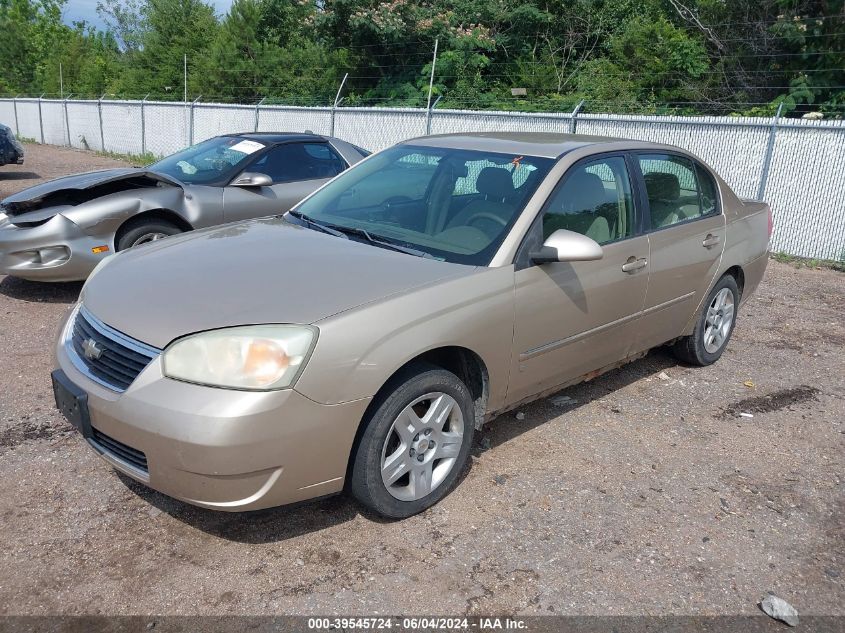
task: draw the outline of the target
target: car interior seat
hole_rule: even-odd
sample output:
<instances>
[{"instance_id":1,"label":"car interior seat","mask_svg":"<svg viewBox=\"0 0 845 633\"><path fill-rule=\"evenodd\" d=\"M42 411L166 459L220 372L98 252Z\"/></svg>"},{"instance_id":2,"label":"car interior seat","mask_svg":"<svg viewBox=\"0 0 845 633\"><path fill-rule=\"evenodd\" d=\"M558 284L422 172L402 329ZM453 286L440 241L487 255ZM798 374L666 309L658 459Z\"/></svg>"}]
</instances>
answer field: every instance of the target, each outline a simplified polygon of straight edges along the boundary
<instances>
[{"instance_id":1,"label":"car interior seat","mask_svg":"<svg viewBox=\"0 0 845 633\"><path fill-rule=\"evenodd\" d=\"M644 175L647 193L651 210L652 227L662 227L672 225L687 217L681 213L680 184L678 177L673 174L661 172L653 172Z\"/></svg>"},{"instance_id":2,"label":"car interior seat","mask_svg":"<svg viewBox=\"0 0 845 633\"><path fill-rule=\"evenodd\" d=\"M560 228L583 234L601 244L610 241L612 237L611 227L606 217L600 212L607 203L608 195L599 175L580 170L567 180L555 200L555 208L551 208L544 217L544 239Z\"/></svg>"},{"instance_id":3,"label":"car interior seat","mask_svg":"<svg viewBox=\"0 0 845 633\"><path fill-rule=\"evenodd\" d=\"M505 168L497 167L485 167L479 174L476 183L476 189L483 197L468 204L449 221L446 228L453 228L467 225L468 220L481 213L491 214L502 219L502 223L509 223L512 218L515 206L513 199L514 187L511 172ZM490 219L472 224L483 231L498 234L502 228L503 224Z\"/></svg>"}]
</instances>

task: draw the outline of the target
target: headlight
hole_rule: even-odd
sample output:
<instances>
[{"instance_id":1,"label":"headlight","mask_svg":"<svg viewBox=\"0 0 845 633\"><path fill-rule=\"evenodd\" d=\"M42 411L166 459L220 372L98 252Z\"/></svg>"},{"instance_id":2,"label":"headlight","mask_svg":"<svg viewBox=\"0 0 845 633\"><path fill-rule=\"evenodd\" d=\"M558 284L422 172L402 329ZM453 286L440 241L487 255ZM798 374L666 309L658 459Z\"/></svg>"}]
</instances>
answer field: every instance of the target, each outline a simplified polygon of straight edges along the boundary
<instances>
[{"instance_id":1,"label":"headlight","mask_svg":"<svg viewBox=\"0 0 845 633\"><path fill-rule=\"evenodd\" d=\"M317 335L316 328L298 325L259 325L221 329L188 336L174 342L164 351L162 359L164 375L171 378L204 385L235 389L262 391L282 389L291 386L302 369L316 341Z\"/></svg>"}]
</instances>

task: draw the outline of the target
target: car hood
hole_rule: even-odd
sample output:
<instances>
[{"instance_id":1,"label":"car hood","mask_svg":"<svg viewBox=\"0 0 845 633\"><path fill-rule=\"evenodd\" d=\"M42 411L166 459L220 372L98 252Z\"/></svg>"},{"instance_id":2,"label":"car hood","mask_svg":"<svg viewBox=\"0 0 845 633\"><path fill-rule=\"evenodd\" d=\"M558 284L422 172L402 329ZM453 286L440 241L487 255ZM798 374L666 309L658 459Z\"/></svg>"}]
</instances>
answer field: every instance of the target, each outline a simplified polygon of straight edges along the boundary
<instances>
[{"instance_id":1,"label":"car hood","mask_svg":"<svg viewBox=\"0 0 845 633\"><path fill-rule=\"evenodd\" d=\"M90 277L81 294L85 307L106 324L144 343L162 348L175 339L190 333L232 326L273 323L310 324L330 316L441 279L473 274L477 268L409 255L322 233L274 217L200 230L128 250L117 255Z\"/></svg>"},{"instance_id":2,"label":"car hood","mask_svg":"<svg viewBox=\"0 0 845 633\"><path fill-rule=\"evenodd\" d=\"M180 182L166 175L150 170L139 168L115 168L67 176L52 180L23 190L7 197L0 202L4 211L10 215L14 215L39 208L40 204L46 200L58 199L57 194L68 192L84 192L106 184L113 183L123 180L128 180L148 179L151 185L160 182L176 186L183 186Z\"/></svg>"}]
</instances>

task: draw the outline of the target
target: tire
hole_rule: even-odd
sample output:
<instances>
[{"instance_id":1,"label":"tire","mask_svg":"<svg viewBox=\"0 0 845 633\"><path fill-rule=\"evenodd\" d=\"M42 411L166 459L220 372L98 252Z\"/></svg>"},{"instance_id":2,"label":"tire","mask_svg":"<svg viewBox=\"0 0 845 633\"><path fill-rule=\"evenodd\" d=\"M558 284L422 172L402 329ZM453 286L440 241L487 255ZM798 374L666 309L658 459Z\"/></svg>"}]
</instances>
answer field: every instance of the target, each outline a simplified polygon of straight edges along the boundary
<instances>
[{"instance_id":1,"label":"tire","mask_svg":"<svg viewBox=\"0 0 845 633\"><path fill-rule=\"evenodd\" d=\"M717 361L727 347L736 323L739 292L734 276L725 275L716 284L705 301L692 335L681 338L673 346L673 351L677 358L692 365L707 366Z\"/></svg>"},{"instance_id":2,"label":"tire","mask_svg":"<svg viewBox=\"0 0 845 633\"><path fill-rule=\"evenodd\" d=\"M366 507L387 518L398 519L409 517L431 507L446 495L455 484L467 462L474 435L474 405L469 389L454 373L429 364L417 364L391 381L364 421L365 427L357 446L352 467L350 490L354 497ZM435 422L438 417L445 420L441 426ZM407 423L399 426L400 417Z\"/></svg>"},{"instance_id":3,"label":"tire","mask_svg":"<svg viewBox=\"0 0 845 633\"><path fill-rule=\"evenodd\" d=\"M116 241L116 250L121 251L144 243L148 243L169 236L178 234L183 231L173 223L159 218L139 218L135 220L131 220L120 229L119 236Z\"/></svg>"}]
</instances>

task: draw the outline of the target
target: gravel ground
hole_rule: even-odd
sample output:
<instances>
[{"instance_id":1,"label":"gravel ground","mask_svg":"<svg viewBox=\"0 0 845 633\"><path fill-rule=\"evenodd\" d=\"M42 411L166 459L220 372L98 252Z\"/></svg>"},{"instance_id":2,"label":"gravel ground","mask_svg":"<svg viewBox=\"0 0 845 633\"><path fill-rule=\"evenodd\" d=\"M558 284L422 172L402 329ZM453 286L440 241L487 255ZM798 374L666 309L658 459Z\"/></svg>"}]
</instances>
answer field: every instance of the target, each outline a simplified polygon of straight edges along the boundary
<instances>
[{"instance_id":1,"label":"gravel ground","mask_svg":"<svg viewBox=\"0 0 845 633\"><path fill-rule=\"evenodd\" d=\"M720 362L705 369L682 366L663 350L589 383L565 390L569 403L542 400L491 422L481 435L469 470L456 490L434 509L403 522L381 522L342 496L290 508L236 515L200 510L159 495L113 472L72 432L51 405L51 347L58 323L78 294L80 285L34 284L0 276L0 530L0 614L491 614L757 614L759 600L770 590L794 605L802 615L845 615L845 363L845 275L831 271L800 269L771 261L763 286L743 310L731 345ZM120 163L83 152L29 145L26 166L0 168L0 196L60 174Z\"/></svg>"}]
</instances>

